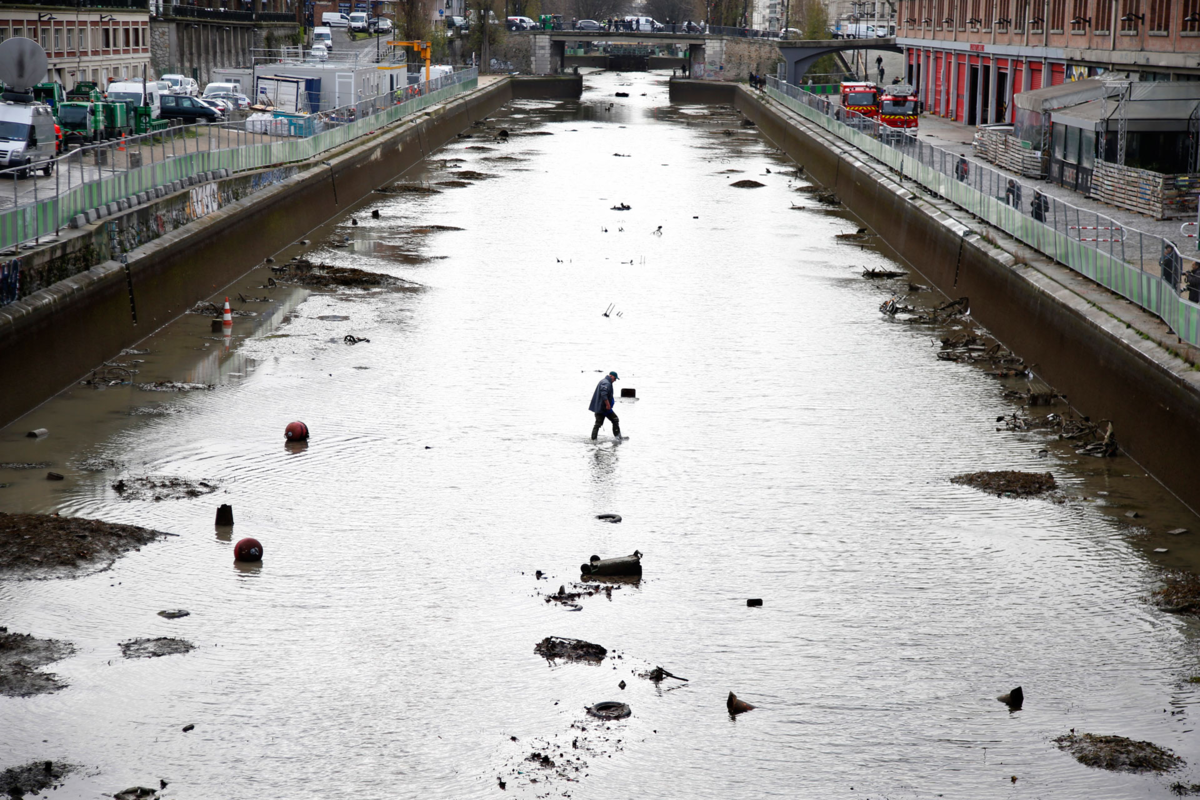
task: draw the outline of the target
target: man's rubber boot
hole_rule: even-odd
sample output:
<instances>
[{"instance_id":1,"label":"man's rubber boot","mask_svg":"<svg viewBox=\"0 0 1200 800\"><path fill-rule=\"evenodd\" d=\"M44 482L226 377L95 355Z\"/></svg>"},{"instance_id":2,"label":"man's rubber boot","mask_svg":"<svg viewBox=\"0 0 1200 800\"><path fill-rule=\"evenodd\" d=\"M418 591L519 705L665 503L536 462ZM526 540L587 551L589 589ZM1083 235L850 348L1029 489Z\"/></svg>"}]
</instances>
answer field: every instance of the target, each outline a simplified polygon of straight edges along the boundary
<instances>
[{"instance_id":1,"label":"man's rubber boot","mask_svg":"<svg viewBox=\"0 0 1200 800\"><path fill-rule=\"evenodd\" d=\"M597 441L598 433L601 426L598 422L594 427L591 436L591 441Z\"/></svg>"}]
</instances>

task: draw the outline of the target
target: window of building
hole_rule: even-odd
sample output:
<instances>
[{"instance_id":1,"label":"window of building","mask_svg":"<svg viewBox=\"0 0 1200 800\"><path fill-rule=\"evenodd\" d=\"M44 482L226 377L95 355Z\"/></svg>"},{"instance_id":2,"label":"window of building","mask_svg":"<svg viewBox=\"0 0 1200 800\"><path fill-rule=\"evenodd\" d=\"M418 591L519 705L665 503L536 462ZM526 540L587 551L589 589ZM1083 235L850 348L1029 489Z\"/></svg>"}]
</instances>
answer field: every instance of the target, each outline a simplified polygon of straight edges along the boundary
<instances>
[{"instance_id":1,"label":"window of building","mask_svg":"<svg viewBox=\"0 0 1200 800\"><path fill-rule=\"evenodd\" d=\"M1051 0L1050 5L1050 28L1051 32L1062 33L1064 28L1066 0Z\"/></svg>"},{"instance_id":2,"label":"window of building","mask_svg":"<svg viewBox=\"0 0 1200 800\"><path fill-rule=\"evenodd\" d=\"M1200 33L1200 0L1183 0L1182 5L1182 16L1183 18L1181 30L1183 34L1195 34Z\"/></svg>"},{"instance_id":3,"label":"window of building","mask_svg":"<svg viewBox=\"0 0 1200 800\"><path fill-rule=\"evenodd\" d=\"M1098 0L1094 14L1093 25L1093 31L1098 34L1107 34L1111 32L1112 15L1113 5L1109 0Z\"/></svg>"},{"instance_id":4,"label":"window of building","mask_svg":"<svg viewBox=\"0 0 1200 800\"><path fill-rule=\"evenodd\" d=\"M70 51L74 50L74 28L68 28L66 32L66 38L67 50Z\"/></svg>"},{"instance_id":5,"label":"window of building","mask_svg":"<svg viewBox=\"0 0 1200 800\"><path fill-rule=\"evenodd\" d=\"M88 27L82 27L78 30L79 44L79 50L87 50L88 46Z\"/></svg>"},{"instance_id":6,"label":"window of building","mask_svg":"<svg viewBox=\"0 0 1200 800\"><path fill-rule=\"evenodd\" d=\"M56 27L53 32L54 48L55 51L60 51L62 48L62 29Z\"/></svg>"},{"instance_id":7,"label":"window of building","mask_svg":"<svg viewBox=\"0 0 1200 800\"><path fill-rule=\"evenodd\" d=\"M941 30L944 26L944 20L946 17L946 5L945 0L936 0L936 12L934 18L934 22L936 29Z\"/></svg>"},{"instance_id":8,"label":"window of building","mask_svg":"<svg viewBox=\"0 0 1200 800\"><path fill-rule=\"evenodd\" d=\"M13 38L23 38L25 35L25 30L21 27L14 27L13 32Z\"/></svg>"},{"instance_id":9,"label":"window of building","mask_svg":"<svg viewBox=\"0 0 1200 800\"><path fill-rule=\"evenodd\" d=\"M1171 8L1172 4L1171 0L1150 0L1150 7L1147 21L1149 32L1156 34L1164 34L1169 32L1171 16Z\"/></svg>"},{"instance_id":10,"label":"window of building","mask_svg":"<svg viewBox=\"0 0 1200 800\"><path fill-rule=\"evenodd\" d=\"M1120 5L1120 15L1121 19L1119 29L1122 34L1136 35L1138 33L1140 20L1135 17L1142 14L1140 0L1121 0Z\"/></svg>"},{"instance_id":11,"label":"window of building","mask_svg":"<svg viewBox=\"0 0 1200 800\"><path fill-rule=\"evenodd\" d=\"M130 48L130 42L131 34L129 28L123 28L123 48Z\"/></svg>"},{"instance_id":12,"label":"window of building","mask_svg":"<svg viewBox=\"0 0 1200 800\"><path fill-rule=\"evenodd\" d=\"M0 42L2 42L9 38L9 29L6 27L0 27Z\"/></svg>"},{"instance_id":13,"label":"window of building","mask_svg":"<svg viewBox=\"0 0 1200 800\"><path fill-rule=\"evenodd\" d=\"M995 19L997 28L1003 29L1012 25L1011 15L1010 0L999 0Z\"/></svg>"},{"instance_id":14,"label":"window of building","mask_svg":"<svg viewBox=\"0 0 1200 800\"><path fill-rule=\"evenodd\" d=\"M984 0L982 16L982 26L985 31L991 31L993 24L996 17L996 5L995 0Z\"/></svg>"},{"instance_id":15,"label":"window of building","mask_svg":"<svg viewBox=\"0 0 1200 800\"><path fill-rule=\"evenodd\" d=\"M102 49L110 49L111 45L110 43L111 39L111 32L109 28L102 28Z\"/></svg>"},{"instance_id":16,"label":"window of building","mask_svg":"<svg viewBox=\"0 0 1200 800\"><path fill-rule=\"evenodd\" d=\"M968 0L959 0L956 10L953 15L957 26L960 30L966 30L967 20L970 16L968 6ZM978 0L972 0L973 3L978 3Z\"/></svg>"},{"instance_id":17,"label":"window of building","mask_svg":"<svg viewBox=\"0 0 1200 800\"><path fill-rule=\"evenodd\" d=\"M40 30L40 43L44 51L49 49L49 28L43 27Z\"/></svg>"}]
</instances>

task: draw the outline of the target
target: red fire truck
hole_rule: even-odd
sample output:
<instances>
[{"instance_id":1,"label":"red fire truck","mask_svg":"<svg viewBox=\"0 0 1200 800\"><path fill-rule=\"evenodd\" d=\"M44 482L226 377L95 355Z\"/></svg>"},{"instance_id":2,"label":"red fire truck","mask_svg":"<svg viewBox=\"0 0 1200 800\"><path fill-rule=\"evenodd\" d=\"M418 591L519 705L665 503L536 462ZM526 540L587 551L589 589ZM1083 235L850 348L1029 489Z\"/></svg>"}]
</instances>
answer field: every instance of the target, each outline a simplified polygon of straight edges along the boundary
<instances>
[{"instance_id":1,"label":"red fire truck","mask_svg":"<svg viewBox=\"0 0 1200 800\"><path fill-rule=\"evenodd\" d=\"M878 118L880 112L879 105L879 90L875 84L868 82L842 82L841 88L842 105L844 109L850 110L871 118Z\"/></svg>"},{"instance_id":2,"label":"red fire truck","mask_svg":"<svg viewBox=\"0 0 1200 800\"><path fill-rule=\"evenodd\" d=\"M880 101L879 119L882 124L894 128L918 128L918 105L913 87L906 84L895 84L884 88Z\"/></svg>"}]
</instances>

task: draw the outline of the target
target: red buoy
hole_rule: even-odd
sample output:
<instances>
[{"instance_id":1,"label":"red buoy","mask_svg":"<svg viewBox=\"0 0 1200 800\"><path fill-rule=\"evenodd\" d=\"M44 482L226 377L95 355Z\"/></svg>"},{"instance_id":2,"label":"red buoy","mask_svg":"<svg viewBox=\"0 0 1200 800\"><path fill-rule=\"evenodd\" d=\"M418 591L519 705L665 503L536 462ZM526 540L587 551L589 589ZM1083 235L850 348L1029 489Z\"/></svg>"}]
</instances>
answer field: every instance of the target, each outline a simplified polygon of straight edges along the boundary
<instances>
[{"instance_id":1,"label":"red buoy","mask_svg":"<svg viewBox=\"0 0 1200 800\"><path fill-rule=\"evenodd\" d=\"M295 421L288 424L285 430L285 437L290 441L306 441L309 437L309 430L306 423Z\"/></svg>"},{"instance_id":2,"label":"red buoy","mask_svg":"<svg viewBox=\"0 0 1200 800\"><path fill-rule=\"evenodd\" d=\"M262 560L263 548L261 544L254 538L244 538L237 542L234 549L235 559L239 561L252 562L258 562Z\"/></svg>"}]
</instances>

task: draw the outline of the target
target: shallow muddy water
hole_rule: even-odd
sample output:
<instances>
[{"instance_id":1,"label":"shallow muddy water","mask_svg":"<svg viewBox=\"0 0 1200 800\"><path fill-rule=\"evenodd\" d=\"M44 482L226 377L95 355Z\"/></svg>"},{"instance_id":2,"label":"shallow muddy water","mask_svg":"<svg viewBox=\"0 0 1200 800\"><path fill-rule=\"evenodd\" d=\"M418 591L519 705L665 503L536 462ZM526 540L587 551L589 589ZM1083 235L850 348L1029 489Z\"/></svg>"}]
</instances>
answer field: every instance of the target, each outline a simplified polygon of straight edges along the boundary
<instances>
[{"instance_id":1,"label":"shallow muddy water","mask_svg":"<svg viewBox=\"0 0 1200 800\"><path fill-rule=\"evenodd\" d=\"M728 109L669 106L664 76L590 75L582 102L518 102L488 122L513 133L505 143L478 127L401 182L431 185L441 193L379 194L281 255L382 272L422 284L424 290L329 293L271 288L262 268L219 293L272 299L242 304L230 343L190 314L117 360L139 370L132 385L74 387L0 433L0 462L50 462L67 480L46 482L44 470L0 469L0 509L70 513L178 533L79 580L0 581L0 625L75 645L75 655L49 666L69 687L37 698L0 699L0 767L57 758L82 766L54 796L88 798L166 779L169 798L438 797L1167 798L1172 781L1200 782L1193 625L1144 602L1164 566L1194 567L1200 524L1129 459L1086 459L1036 433L997 432L996 417L1013 411L1000 382L977 367L937 360L939 330L887 320L877 307L907 281L864 281L861 268L896 266L885 252L836 244L857 222L799 192L793 166ZM1110 774L1080 765L1050 741L1072 729L1155 741L1190 763L1172 776ZM1066 501L1000 499L948 480L984 468L1054 472ZM544 597L577 580L584 560L643 552L644 580L563 604ZM614 369L639 398L617 404L626 441L590 441L588 402L601 373ZM160 501L116 492L118 479L165 475L217 485L215 493ZM548 663L533 650L547 636L577 637L609 648L602 663ZM158 636L185 639L195 650L158 658L124 659L119 643ZM248 535L264 543L262 565L234 565L232 543ZM629 719L600 722L583 709L602 700L629 703ZM308 447L284 444L284 426L298 419L313 430ZM136 388L159 379L215 386L167 394ZM724 707L730 690L758 708L733 720ZM1012 713L994 697L1021 684L1025 709ZM689 680L654 684L637 675L657 665ZM234 505L234 531L213 529L217 504ZM463 169L494 176L457 187Z\"/></svg>"}]
</instances>

